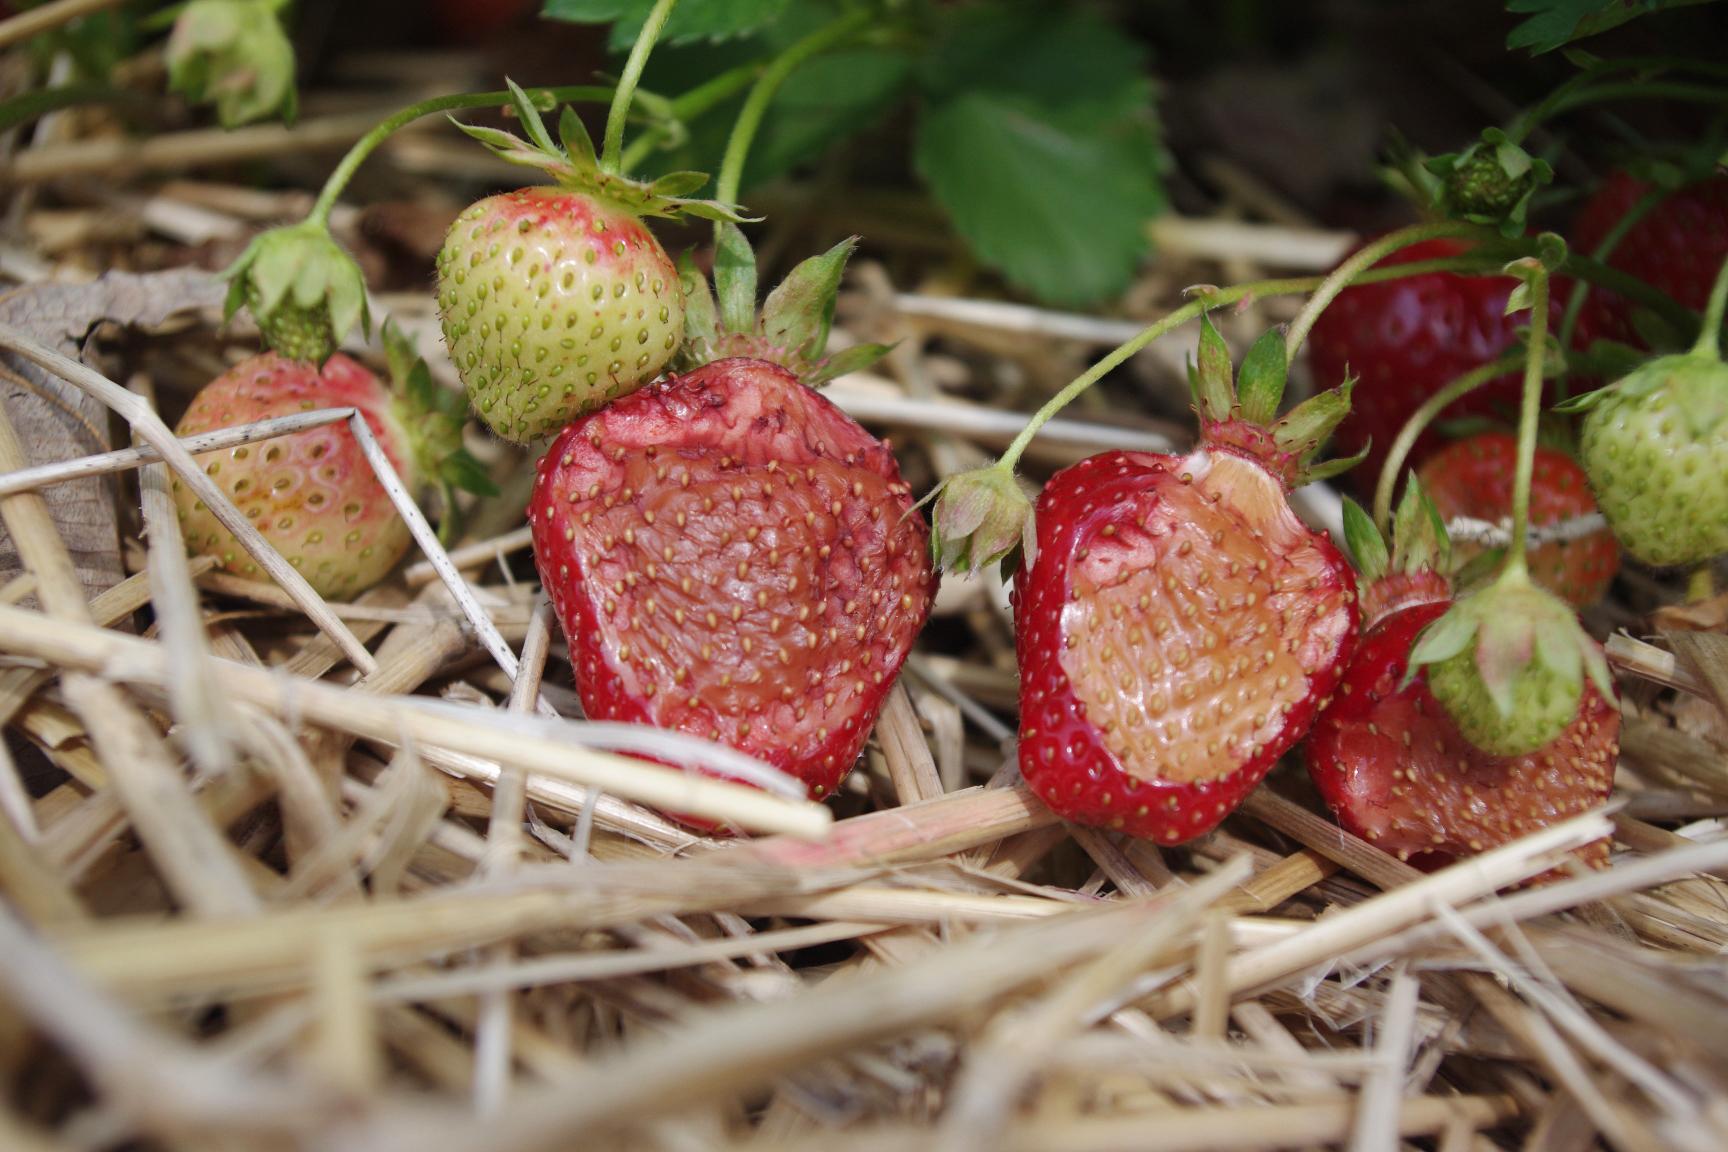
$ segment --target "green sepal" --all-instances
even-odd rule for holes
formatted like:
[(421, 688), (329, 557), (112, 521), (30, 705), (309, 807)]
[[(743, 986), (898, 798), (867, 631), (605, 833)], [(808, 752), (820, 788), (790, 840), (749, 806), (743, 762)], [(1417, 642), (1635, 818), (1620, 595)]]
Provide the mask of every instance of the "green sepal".
[(680, 288), (684, 300), (685, 333), (680, 355), (689, 357), (698, 363), (704, 363), (714, 358), (712, 344), (719, 330), (715, 300), (706, 278), (696, 265), (692, 253), (687, 250), (677, 260)]
[(1223, 421), (1231, 416), (1234, 403), (1233, 371), (1228, 346), (1207, 313), (1202, 313), (1202, 327), (1191, 382), (1194, 388), (1195, 405), (1202, 421)]
[(1531, 155), (1498, 128), (1488, 128), (1479, 139), (1458, 153), (1428, 158), (1423, 167), (1436, 178), (1438, 193), (1436, 204), (1447, 216), (1498, 228), (1505, 238), (1516, 238), (1525, 232), (1531, 198), (1553, 180), (1553, 169), (1545, 160)]
[(874, 364), (891, 352), (894, 345), (876, 343), (862, 343), (851, 346), (821, 360), (799, 376), (809, 387), (818, 387), (844, 375), (865, 369)]
[(1445, 522), (1413, 471), (1409, 476), (1402, 498), (1394, 514), (1392, 567), (1399, 572), (1431, 571), (1444, 575), (1450, 573), (1452, 566), (1452, 548)]
[(1367, 458), (1370, 448), (1368, 444), (1363, 449), (1352, 456), (1336, 458), (1303, 467), (1298, 477), (1298, 485), (1323, 481), (1333, 478), (1346, 472), (1362, 463)]
[(283, 0), (194, 0), (179, 11), (165, 49), (170, 88), (196, 103), (214, 103), (220, 124), (228, 129), (275, 115), (291, 125), (297, 114), (294, 49), (277, 15)]
[(553, 141), (531, 94), (507, 79), (514, 108), (527, 140), (499, 130), (455, 122), (465, 133), (507, 162), (540, 170), (553, 178), (560, 186), (595, 197), (638, 216), (675, 217), (692, 216), (732, 224), (748, 220), (736, 207), (709, 200), (687, 199), (682, 195), (706, 182), (691, 183), (692, 173), (675, 173), (656, 182), (643, 182), (600, 168), (591, 136), (574, 111), (565, 106), (559, 117), (560, 144)]
[(1479, 624), (1475, 614), (1467, 609), (1468, 599), (1455, 602), (1445, 613), (1422, 630), (1411, 649), (1401, 687), (1409, 684), (1424, 666), (1441, 662), (1464, 652), (1476, 636)]
[[(482, 496), (496, 496), (499, 491), (480, 462), (462, 444), (469, 408), (465, 393), (439, 386), (411, 341), (392, 321), (385, 321), (382, 337), (391, 376), (397, 418), (408, 437), (412, 475), (404, 478), (411, 488), (422, 482), (433, 482), (443, 489), (456, 488)], [(452, 502), (445, 514), (455, 513)]]
[(1288, 366), (1283, 335), (1278, 329), (1269, 329), (1256, 340), (1245, 355), (1238, 371), (1236, 393), (1242, 418), (1252, 423), (1264, 425), (1270, 423), (1277, 414), (1287, 384)]
[(970, 574), (1001, 561), (1021, 546), (1032, 511), (1032, 504), (1011, 470), (996, 464), (951, 477), (943, 482), (937, 494), (930, 539), (933, 561), (941, 569)]
[(1274, 441), (1281, 450), (1304, 459), (1313, 456), (1350, 412), (1350, 397), (1356, 382), (1354, 378), (1347, 378), (1339, 387), (1317, 394), (1305, 400), (1272, 427)]
[(1369, 583), (1379, 580), (1389, 571), (1390, 559), (1385, 541), (1370, 515), (1353, 499), (1345, 497), (1342, 502), (1342, 522), (1345, 551), (1364, 582)]
[(354, 259), (338, 245), (323, 223), (311, 219), (258, 234), (223, 275), (230, 282), (225, 301), (225, 319), (231, 319), (242, 305), (250, 309), (268, 346), (290, 357), (322, 363), (358, 324), (366, 335), (370, 335), (370, 316), (363, 274)]
[(803, 260), (769, 293), (763, 305), (761, 319), (763, 335), (769, 344), (785, 349), (788, 355), (814, 361), (822, 356), (829, 338), (838, 291), (846, 263), (856, 246), (857, 237), (850, 237), (838, 243), (826, 252)]
[(757, 268), (752, 247), (740, 229), (733, 225), (722, 225), (718, 231), (714, 257), (714, 285), (718, 303), (721, 331), (729, 333), (749, 333), (756, 329)]

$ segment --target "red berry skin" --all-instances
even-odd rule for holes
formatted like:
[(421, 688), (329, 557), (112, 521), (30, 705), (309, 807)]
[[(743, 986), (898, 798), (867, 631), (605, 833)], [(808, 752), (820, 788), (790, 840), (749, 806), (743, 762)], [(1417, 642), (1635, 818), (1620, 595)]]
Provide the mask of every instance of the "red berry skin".
[(590, 718), (653, 724), (729, 744), (801, 779), (816, 798), (830, 794), (854, 764), (929, 610), (934, 582), (925, 527), (889, 448), (781, 367), (753, 358), (727, 358), (655, 383), (568, 426), (541, 460), (529, 511), (536, 564), (569, 643), (579, 694)]
[[(1359, 492), (1371, 495), (1390, 446), (1405, 422), (1427, 398), (1465, 373), (1507, 353), (1513, 347), (1515, 331), (1529, 319), (1504, 314), (1514, 281), (1507, 277), (1430, 273), (1347, 288), (1324, 310), (1312, 328), (1307, 344), (1316, 388), (1336, 387), (1350, 374), (1358, 378), (1350, 413), (1334, 434), (1331, 451), (1338, 456), (1354, 455), (1372, 442), (1368, 458), (1348, 473)], [(1495, 379), (1443, 411), (1441, 421), (1467, 416), (1493, 416), (1517, 410), (1521, 375), (1515, 371)], [(1467, 249), (1456, 241), (1441, 239), (1422, 242), (1400, 250), (1375, 267), (1457, 256)], [(1442, 442), (1431, 425), (1415, 443), (1407, 462), (1416, 466)]]
[(1283, 484), (1254, 461), (1228, 450), (1203, 448), (1184, 457), (1108, 451), (1061, 471), (1047, 484), (1036, 508), (1036, 555), (1014, 579), (1021, 694), (1019, 761), (1024, 780), (1059, 816), (1168, 844), (1182, 843), (1215, 828), (1302, 735), (1341, 675), (1356, 641), (1358, 622), (1353, 571), (1327, 538), (1308, 529), (1289, 509)]
[[(1689, 309), (1703, 311), (1716, 273), (1728, 255), (1728, 176), (1718, 175), (1673, 192), (1649, 210), (1618, 242), (1608, 260), (1609, 265), (1656, 287)], [(1624, 172), (1615, 172), (1606, 180), (1574, 219), (1570, 247), (1582, 255), (1594, 254), (1611, 230), (1651, 187)], [(1592, 286), (1578, 320), (1574, 340), (1576, 347), (1587, 348), (1592, 341), (1604, 339), (1645, 347), (1632, 322), (1634, 308), (1623, 296)], [(1556, 285), (1556, 295), (1564, 299), (1567, 290)]]
[[(1495, 522), (1511, 516), (1517, 445), (1516, 437), (1506, 433), (1485, 433), (1454, 442), (1430, 458), (1419, 471), (1422, 483), (1444, 520), (1462, 516)], [(1605, 529), (1575, 540), (1551, 542), (1530, 550), (1526, 558), (1533, 578), (1578, 608), (1594, 604), (1605, 592), (1619, 569), (1619, 549), (1611, 530)], [(1543, 526), (1595, 513), (1599, 510), (1581, 465), (1565, 454), (1539, 445), (1535, 452), (1530, 509), (1531, 525)], [(1454, 546), (1461, 561), (1481, 550), (1462, 541)]]
[[(339, 423), (194, 458), (321, 596), (352, 596), (384, 578), (411, 546), (411, 534), (369, 466), (346, 423)], [(398, 474), (411, 489), (416, 485), (406, 434), (396, 415), (391, 390), (365, 367), (341, 353), (328, 358), (323, 367), (266, 352), (238, 364), (198, 393), (175, 429), (180, 437), (326, 407), (357, 407)], [(190, 553), (217, 557), (226, 571), (249, 578), (263, 578), (261, 570), (202, 502), (175, 480), (172, 488)]]
[[(1368, 632), (1331, 704), (1321, 714), (1303, 746), (1308, 770), (1323, 799), (1346, 830), (1427, 871), (1500, 845), (1603, 804), (1610, 795), (1618, 751), (1619, 713), (1587, 680), (1577, 719), (1554, 742), (1532, 754), (1500, 758), (1482, 752), (1460, 734), (1429, 690), (1425, 671), (1400, 689), (1416, 635), (1448, 609), (1447, 602), (1431, 602), (1393, 613)], [(1604, 839), (1577, 853), (1593, 867), (1607, 866), (1609, 846)]]

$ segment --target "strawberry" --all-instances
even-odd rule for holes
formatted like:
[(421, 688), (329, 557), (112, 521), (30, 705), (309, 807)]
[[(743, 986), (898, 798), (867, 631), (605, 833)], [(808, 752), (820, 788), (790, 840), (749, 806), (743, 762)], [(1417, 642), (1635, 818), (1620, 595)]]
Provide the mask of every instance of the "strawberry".
[[(1497, 846), (1602, 804), (1611, 793), (1618, 746), (1619, 712), (1594, 686), (1587, 689), (1571, 720), (1555, 740), (1534, 752), (1500, 758), (1482, 751), (1461, 734), (1431, 692), (1425, 674), (1405, 678), (1414, 637), (1448, 610), (1444, 600), (1403, 607), (1369, 629), (1330, 705), (1320, 715), (1303, 746), (1307, 768), (1323, 799), (1345, 829), (1418, 866), (1429, 870)], [(1604, 839), (1578, 853), (1592, 866), (1606, 867), (1609, 847)]]
[[(536, 564), (569, 643), (579, 694), (590, 717), (655, 724), (730, 744), (801, 779), (814, 797), (830, 794), (850, 770), (930, 608), (934, 580), (927, 555), (928, 535), (890, 450), (777, 361), (731, 354), (651, 385), (569, 425), (541, 459), (529, 510)], [(808, 335), (780, 343), (790, 363), (819, 365), (845, 246), (794, 269), (788, 284), (825, 283), (827, 291), (771, 294), (755, 333), (734, 332), (762, 352), (793, 328)], [(745, 277), (722, 261), (716, 278), (735, 322)], [(704, 285), (692, 310), (704, 320), (716, 317)]]
[[(1466, 517), (1497, 523), (1510, 516), (1517, 440), (1507, 433), (1485, 433), (1454, 442), (1429, 458), (1420, 470), (1421, 477), (1443, 520)], [(1612, 533), (1604, 530), (1573, 540), (1549, 542), (1529, 551), (1527, 560), (1533, 579), (1580, 608), (1598, 601), (1618, 571), (1619, 553)], [(1530, 509), (1532, 526), (1547, 525), (1592, 514), (1598, 510), (1583, 469), (1569, 456), (1552, 448), (1536, 447)], [(1470, 544), (1459, 548), (1463, 560), (1481, 551)]]
[[(1728, 176), (1719, 175), (1683, 187), (1655, 203), (1617, 242), (1607, 260), (1611, 266), (1656, 287), (1689, 309), (1702, 310), (1710, 293), (1712, 276), (1728, 255)], [(1622, 219), (1653, 187), (1624, 172), (1616, 172), (1607, 178), (1574, 220), (1570, 246), (1580, 254), (1593, 254)], [(1608, 290), (1592, 287), (1588, 293), (1575, 330), (1574, 343), (1581, 349), (1602, 338), (1639, 347), (1646, 346), (1634, 322), (1636, 308), (1630, 301)]]
[[(1406, 421), (1428, 397), (1463, 374), (1506, 354), (1515, 344), (1516, 323), (1505, 311), (1514, 282), (1503, 276), (1467, 276), (1441, 272), (1346, 288), (1316, 320), (1309, 336), (1310, 364), (1318, 385), (1335, 386), (1352, 374), (1360, 380), (1349, 416), (1336, 432), (1336, 449), (1347, 454), (1368, 450), (1364, 466), (1356, 471), (1357, 486), (1371, 492), (1391, 444)], [(1516, 408), (1519, 378), (1513, 373), (1496, 379), (1445, 409), (1441, 419), (1493, 415), (1503, 408)], [(1454, 256), (1466, 250), (1459, 242), (1441, 239), (1411, 245), (1380, 262), (1380, 266)], [(1437, 434), (1428, 430), (1416, 441), (1408, 461), (1415, 466), (1441, 444)]]
[[(1567, 410), (1587, 412), (1580, 433), (1581, 461), (1614, 535), (1633, 557), (1652, 565), (1697, 565), (1728, 551), (1728, 370), (1717, 352), (1723, 288), (1720, 283), (1701, 336), (1692, 351), (1652, 359), (1616, 383), (1563, 405)], [(1727, 263), (1721, 277), (1728, 283)]]
[(1174, 845), (1209, 831), (1233, 809), (1304, 732), (1342, 673), (1356, 640), (1358, 617), (1353, 574), (1336, 547), (1298, 520), (1286, 500), (1291, 486), (1338, 470), (1336, 464), (1309, 468), (1307, 460), (1348, 409), (1348, 388), (1321, 394), (1272, 424), (1286, 379), (1282, 340), (1269, 332), (1244, 361), (1239, 397), (1222, 340), (1207, 322), (1194, 386), (1202, 427), (1201, 445), (1185, 456), (1113, 451), (1090, 457), (1054, 476), (1036, 503), (1034, 547), (1014, 580), (1020, 691), (1020, 768), (1026, 783), (1062, 817)]
[[(351, 596), (380, 581), (412, 544), (410, 534), (345, 424), (339, 423), (196, 457), (208, 475), (227, 489), (234, 502), (322, 596)], [(394, 468), (411, 490), (422, 480), (440, 479), (481, 491), (487, 486), (477, 464), (461, 448), (461, 397), (437, 388), (424, 368), (387, 328), (387, 340), (402, 387), (395, 392), (364, 366), (342, 354), (332, 355), (322, 367), (268, 352), (242, 362), (199, 391), (176, 428), (181, 436), (327, 407), (354, 407), (360, 411)], [(192, 554), (216, 556), (228, 572), (256, 577), (260, 570), (203, 503), (176, 480), (173, 485), (180, 522)]]
[(562, 147), (552, 141), (531, 100), (512, 83), (527, 142), (497, 130), (463, 126), (504, 160), (541, 169), (556, 177), (557, 185), (528, 188), (485, 198), (466, 209), (454, 223), (437, 260), (439, 309), (448, 349), (478, 415), (496, 434), (520, 444), (550, 434), (570, 420), (630, 392), (658, 374), (678, 349), (684, 321), (677, 269), (640, 217), (686, 213), (730, 220), (736, 216), (714, 204), (678, 198), (707, 179), (699, 174), (678, 172), (646, 185), (600, 169), (591, 139), (573, 111), (566, 107), (559, 125)]

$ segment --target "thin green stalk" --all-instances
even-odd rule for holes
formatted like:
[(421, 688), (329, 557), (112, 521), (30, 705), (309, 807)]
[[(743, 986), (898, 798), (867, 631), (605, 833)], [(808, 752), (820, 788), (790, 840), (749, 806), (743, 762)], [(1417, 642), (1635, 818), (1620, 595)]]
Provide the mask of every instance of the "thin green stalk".
[[(1639, 199), (1609, 230), (1598, 245), (1590, 254), (1590, 258), (1604, 265), (1630, 230), (1670, 193), (1666, 189), (1655, 188)], [(1562, 348), (1570, 348), (1577, 322), (1592, 285), (1580, 279), (1571, 288), (1559, 331), (1559, 343)]]
[(1540, 419), (1548, 324), (1549, 277), (1546, 270), (1538, 265), (1529, 279), (1531, 314), (1519, 424), (1512, 512), (1512, 537), (1504, 573), (1527, 575), (1526, 555), (1529, 526), (1529, 510), (1535, 451)]
[(1375, 523), (1385, 532), (1390, 524), (1392, 501), (1398, 475), (1413, 446), (1424, 430), (1451, 404), (1499, 376), (1518, 369), (1523, 357), (1513, 354), (1477, 367), (1460, 376), (1429, 397), (1404, 423), (1393, 442), (1377, 479), (1374, 503)]
[[(353, 145), (326, 181), (308, 218), (326, 224), (336, 202), (362, 163), (392, 134), (413, 121), (435, 113), (508, 104), (513, 99), (509, 90), (449, 95), (433, 98), (405, 108), (381, 122)], [(554, 101), (608, 100), (613, 94), (611, 89), (593, 86), (562, 87), (529, 89), (529, 97)]]
[(1696, 314), (1665, 293), (1642, 280), (1600, 261), (1570, 252), (1558, 272), (1563, 275), (1586, 281), (1597, 287), (1612, 291), (1655, 312), (1667, 322), (1684, 333), (1697, 321)]
[[(760, 76), (764, 66), (759, 62), (753, 62), (729, 70), (670, 100), (668, 110), (670, 119), (680, 125), (704, 113), (747, 88)], [(625, 172), (635, 172), (668, 134), (669, 126), (656, 123), (624, 149), (620, 169)]]
[(1658, 99), (1694, 103), (1719, 103), (1728, 101), (1728, 89), (1714, 85), (1677, 82), (1655, 83), (1633, 81), (1623, 83), (1604, 85), (1578, 92), (1559, 102), (1548, 113), (1549, 118), (1597, 103), (1635, 99)]
[(657, 0), (639, 33), (613, 95), (605, 128), (601, 166), (608, 173), (619, 173), (623, 136), (632, 99), (650, 54), (677, 0)]
[(735, 203), (749, 150), (766, 112), (785, 80), (808, 60), (838, 45), (869, 26), (873, 16), (869, 9), (860, 8), (805, 37), (782, 52), (760, 75), (741, 109), (730, 134), (715, 187), (715, 199), (726, 204)]
[(1720, 358), (1720, 331), (1728, 303), (1728, 260), (1725, 260), (1718, 273), (1704, 312), (1702, 330), (1691, 354), (1716, 359)]
[(1364, 246), (1332, 271), (1313, 294), (1288, 329), (1285, 343), (1287, 360), (1293, 362), (1307, 334), (1323, 310), (1362, 273), (1392, 253), (1421, 241), (1445, 237), (1481, 237), (1484, 231), (1478, 226), (1450, 220), (1410, 226), (1388, 234)]
[[(1168, 332), (1211, 309), (1229, 305), (1249, 297), (1266, 297), (1313, 292), (1325, 282), (1323, 277), (1313, 276), (1262, 280), (1214, 291), (1168, 314), (1110, 352), (1043, 405), (1000, 456), (997, 465), (1011, 470), (1042, 426), (1099, 379)], [(1477, 257), (1451, 257), (1371, 269), (1357, 278), (1357, 284), (1375, 283), (1433, 272), (1470, 273), (1488, 271)]]

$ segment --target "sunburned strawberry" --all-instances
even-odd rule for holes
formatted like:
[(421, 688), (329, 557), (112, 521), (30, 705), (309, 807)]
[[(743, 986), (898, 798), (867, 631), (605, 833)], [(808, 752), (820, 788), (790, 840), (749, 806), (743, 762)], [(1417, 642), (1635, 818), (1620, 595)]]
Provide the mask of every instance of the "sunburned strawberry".
[[(1403, 607), (1369, 630), (1330, 705), (1321, 713), (1304, 745), (1307, 768), (1318, 790), (1343, 827), (1379, 847), (1428, 870), (1505, 843), (1602, 804), (1611, 794), (1618, 747), (1619, 711), (1592, 686), (1587, 688), (1573, 719), (1555, 740), (1535, 752), (1503, 758), (1484, 753), (1463, 736), (1431, 693), (1425, 673), (1405, 682), (1411, 647), (1418, 633), (1446, 612), (1446, 601)], [(1607, 864), (1608, 843), (1600, 840), (1579, 852), (1581, 858), (1597, 868)]]
[[(830, 794), (850, 770), (929, 610), (933, 583), (926, 530), (890, 450), (778, 362), (731, 355), (645, 388), (571, 424), (542, 458), (529, 510), (536, 563), (569, 643), (579, 694), (590, 717), (649, 723), (724, 742), (797, 776), (815, 797)], [(771, 294), (764, 316), (808, 332), (788, 345), (806, 354), (791, 360), (821, 364), (839, 263), (822, 290), (801, 295), (801, 320), (794, 320), (784, 293)], [(844, 258), (845, 247), (795, 269), (788, 283), (809, 282), (815, 262)], [(740, 307), (742, 284), (722, 276), (721, 295)]]
[(557, 185), (528, 188), (484, 198), (458, 216), (438, 257), (438, 304), (448, 348), (477, 414), (498, 435), (521, 444), (552, 433), (573, 418), (631, 391), (657, 375), (677, 351), (685, 319), (677, 269), (640, 217), (686, 213), (733, 219), (715, 204), (678, 198), (707, 179), (697, 174), (679, 172), (647, 185), (601, 170), (588, 134), (568, 107), (560, 123), (562, 147), (552, 141), (530, 99), (512, 85), (528, 142), (492, 129), (465, 128), (505, 160), (542, 169), (557, 178)]
[[(198, 461), (262, 533), (322, 596), (350, 596), (380, 581), (408, 551), (412, 537), (344, 422), (198, 456)], [(399, 386), (395, 389), (343, 353), (330, 357), (322, 367), (271, 353), (251, 357), (199, 391), (175, 429), (184, 436), (320, 408), (356, 407), (399, 475), (410, 488), (434, 479), (481, 490), (486, 484), (475, 463), (461, 448), (461, 396), (439, 389), (392, 331), (386, 333)], [(173, 486), (182, 528), (192, 554), (215, 556), (228, 572), (257, 577), (261, 571), (205, 505), (176, 481)]]
[(1196, 387), (1202, 444), (1186, 456), (1114, 451), (1094, 456), (1054, 476), (1035, 506), (1035, 549), (1014, 580), (1020, 689), (1020, 767), (1027, 784), (1062, 817), (1174, 845), (1215, 828), (1301, 736), (1340, 676), (1355, 643), (1358, 620), (1353, 574), (1338, 550), (1295, 517), (1286, 500), (1290, 487), (1326, 470), (1305, 463), (1348, 408), (1347, 391), (1323, 393), (1268, 428), (1285, 384), (1282, 345), (1274, 334), (1245, 363), (1239, 401), (1222, 341), (1208, 323), (1203, 334)]
[[(1497, 523), (1511, 515), (1517, 439), (1506, 433), (1483, 433), (1452, 443), (1428, 459), (1419, 471), (1427, 490), (1444, 520), (1466, 517)], [(1575, 539), (1553, 541), (1531, 549), (1526, 559), (1533, 579), (1581, 608), (1600, 600), (1619, 569), (1619, 550), (1612, 533), (1603, 529)], [(1574, 520), (1598, 512), (1585, 472), (1574, 459), (1552, 448), (1536, 447), (1530, 506), (1531, 525), (1536, 527)], [(1473, 545), (1458, 546), (1463, 560), (1481, 550)]]
[[(1718, 175), (1676, 190), (1651, 206), (1618, 240), (1607, 260), (1611, 266), (1657, 288), (1689, 309), (1702, 310), (1710, 293), (1713, 274), (1728, 256), (1728, 176)], [(1651, 190), (1651, 186), (1622, 171), (1607, 178), (1576, 217), (1571, 234), (1571, 249), (1586, 255), (1594, 254), (1620, 222)], [(1586, 349), (1592, 341), (1605, 339), (1641, 347), (1645, 345), (1635, 322), (1636, 305), (1607, 289), (1591, 287), (1579, 316), (1573, 343)]]
[[(1467, 372), (1505, 355), (1514, 346), (1517, 322), (1505, 313), (1513, 282), (1502, 275), (1469, 276), (1439, 272), (1346, 288), (1316, 320), (1308, 338), (1310, 362), (1317, 384), (1333, 387), (1351, 375), (1358, 380), (1350, 415), (1338, 429), (1334, 447), (1343, 454), (1369, 450), (1364, 465), (1354, 472), (1359, 489), (1371, 491), (1388, 451), (1404, 423), (1431, 395)], [(1519, 397), (1516, 372), (1495, 379), (1447, 408), (1441, 419), (1493, 415), (1515, 408)], [(1411, 245), (1380, 262), (1379, 267), (1458, 255), (1466, 250), (1459, 242), (1441, 239)], [(1417, 440), (1407, 461), (1418, 465), (1442, 443), (1431, 430)]]

